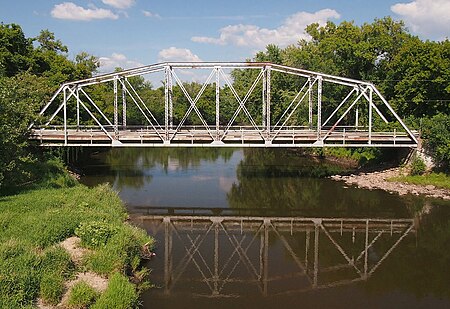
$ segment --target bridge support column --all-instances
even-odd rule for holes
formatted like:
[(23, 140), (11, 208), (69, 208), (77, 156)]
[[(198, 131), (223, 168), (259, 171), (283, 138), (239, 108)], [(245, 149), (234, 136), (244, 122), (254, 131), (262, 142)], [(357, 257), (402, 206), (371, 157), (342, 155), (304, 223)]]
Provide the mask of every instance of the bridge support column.
[(117, 141), (119, 135), (118, 128), (118, 86), (117, 84), (118, 76), (115, 76), (114, 79), (114, 137)]
[(309, 129), (312, 129), (313, 127), (313, 91), (312, 93), (314, 83), (311, 77), (309, 77), (308, 80), (309, 85), (308, 94), (309, 111), (308, 115), (309, 123)]
[(172, 90), (172, 69), (170, 66), (166, 66), (165, 69), (165, 125), (166, 141), (169, 141), (169, 130), (172, 129), (173, 125), (173, 111)]
[(371, 144), (372, 142), (372, 124), (373, 106), (373, 89), (371, 88), (369, 88), (369, 116), (369, 121), (368, 144)]
[(76, 90), (76, 102), (77, 100), (76, 111), (77, 126), (77, 130), (79, 130), (80, 122), (80, 103), (79, 92), (79, 88), (77, 85)]
[(271, 68), (270, 66), (266, 66), (262, 69), (264, 70), (263, 77), (263, 90), (262, 94), (263, 110), (262, 119), (263, 117), (262, 123), (263, 129), (265, 132), (268, 139), (270, 138), (271, 114), (270, 112), (271, 98), (271, 86), (270, 88), (271, 82)]
[(317, 79), (318, 84), (317, 95), (317, 118), (318, 116), (317, 123), (317, 135), (318, 141), (321, 137), (321, 133), (322, 123), (321, 119), (322, 95), (322, 76), (318, 76)]
[(65, 147), (68, 143), (67, 121), (67, 87), (64, 87), (63, 92), (63, 109), (64, 127), (64, 143)]
[[(126, 89), (125, 82), (123, 82), (122, 85), (122, 122), (123, 128), (126, 129), (127, 123), (127, 112), (126, 95)], [(126, 78), (125, 79), (126, 81)]]
[(216, 107), (216, 133), (216, 141), (220, 141), (220, 71), (220, 67), (215, 67), (216, 79)]

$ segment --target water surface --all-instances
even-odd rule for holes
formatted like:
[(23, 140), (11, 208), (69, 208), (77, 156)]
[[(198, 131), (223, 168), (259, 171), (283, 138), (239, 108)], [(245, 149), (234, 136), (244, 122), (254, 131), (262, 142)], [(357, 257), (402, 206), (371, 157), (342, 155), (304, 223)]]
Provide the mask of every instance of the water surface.
[(156, 256), (149, 264), (152, 269), (152, 280), (159, 287), (144, 293), (142, 297), (144, 308), (271, 308), (275, 306), (359, 308), (401, 307), (418, 308), (450, 307), (450, 276), (446, 275), (450, 264), (450, 256), (447, 249), (450, 244), (450, 204), (442, 201), (411, 196), (402, 197), (377, 190), (371, 191), (347, 186), (343, 183), (329, 180), (325, 176), (343, 172), (345, 168), (314, 158), (302, 156), (295, 151), (263, 149), (115, 149), (92, 156), (82, 167), (86, 174), (82, 181), (89, 185), (107, 182), (111, 183), (125, 203), (135, 223), (145, 228), (157, 239)]

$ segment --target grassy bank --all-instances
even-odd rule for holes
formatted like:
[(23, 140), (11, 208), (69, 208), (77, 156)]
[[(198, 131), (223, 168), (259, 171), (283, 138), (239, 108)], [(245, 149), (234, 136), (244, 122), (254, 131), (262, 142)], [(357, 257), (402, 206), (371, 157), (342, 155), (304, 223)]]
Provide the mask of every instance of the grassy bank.
[[(145, 244), (151, 246), (153, 240), (147, 236), (145, 232), (126, 223), (127, 214), (123, 205), (117, 195), (109, 186), (105, 185), (90, 189), (71, 180), (57, 165), (55, 169), (59, 171), (38, 184), (33, 184), (33, 188), (14, 195), (0, 196), (0, 308), (34, 307), (39, 296), (46, 304), (58, 304), (64, 292), (64, 282), (74, 278), (76, 272), (91, 271), (110, 279), (107, 290), (102, 294), (93, 294), (87, 302), (97, 308), (131, 308), (137, 305), (138, 293), (136, 286), (128, 281), (128, 276), (138, 273), (142, 249)], [(66, 251), (58, 243), (73, 235), (80, 236), (82, 245), (90, 250), (81, 263), (75, 265)], [(84, 304), (77, 303), (73, 308), (83, 308)], [(83, 299), (82, 295), (73, 295), (72, 298)], [(124, 290), (128, 292), (121, 297)]]
[(422, 175), (406, 176), (396, 177), (388, 179), (388, 181), (404, 182), (407, 183), (421, 185), (432, 185), (441, 188), (450, 189), (450, 176), (443, 173), (432, 173), (430, 174)]

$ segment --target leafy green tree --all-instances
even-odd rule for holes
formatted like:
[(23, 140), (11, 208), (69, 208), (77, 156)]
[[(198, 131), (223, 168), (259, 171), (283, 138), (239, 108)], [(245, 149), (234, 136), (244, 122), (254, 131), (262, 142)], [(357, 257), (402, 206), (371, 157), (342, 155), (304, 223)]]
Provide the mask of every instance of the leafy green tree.
[(32, 39), (26, 38), (20, 26), (16, 24), (6, 24), (0, 23), (0, 76), (6, 76), (10, 77), (20, 72), (28, 70), (31, 64), (31, 59), (30, 59), (33, 48)]
[(441, 113), (450, 114), (450, 41), (434, 42), (428, 41), (424, 42), (417, 38), (413, 38), (402, 45), (398, 53), (394, 56), (389, 65), (389, 72), (385, 88), (388, 94), (392, 99), (392, 103), (401, 114), (406, 115), (411, 115), (417, 117), (431, 116)]
[(30, 170), (28, 169), (29, 163), (35, 159), (32, 153), (29, 152), (28, 145), (28, 126), (34, 119), (41, 104), (49, 99), (51, 93), (50, 88), (46, 86), (45, 79), (41, 77), (37, 77), (28, 73), (23, 73), (10, 78), (0, 78), (0, 154), (0, 186), (10, 186), (17, 185), (28, 180), (32, 177)]
[(441, 167), (448, 170), (450, 166), (450, 115), (439, 114), (429, 119), (424, 119), (422, 129), (422, 134), (425, 141), (425, 146), (429, 148), (433, 154), (433, 158), (436, 164)]

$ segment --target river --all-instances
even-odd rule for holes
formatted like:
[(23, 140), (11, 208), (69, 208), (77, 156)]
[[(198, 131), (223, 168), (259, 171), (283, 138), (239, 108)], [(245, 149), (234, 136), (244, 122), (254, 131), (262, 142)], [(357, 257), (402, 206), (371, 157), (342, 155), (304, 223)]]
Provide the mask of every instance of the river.
[(309, 308), (430, 308), (450, 308), (450, 277), (447, 272), (450, 266), (450, 203), (438, 200), (412, 196), (403, 197), (378, 190), (371, 191), (347, 186), (343, 183), (330, 180), (326, 176), (344, 172), (346, 168), (323, 160), (299, 155), (296, 151), (276, 149), (209, 149), (195, 148), (133, 149), (129, 148), (97, 153), (80, 164), (84, 174), (81, 181), (90, 186), (108, 182), (115, 188), (126, 205), (133, 222), (147, 230), (157, 241), (155, 258), (147, 264), (152, 269), (151, 278), (156, 287), (142, 294), (143, 308), (270, 308), (281, 306)]

